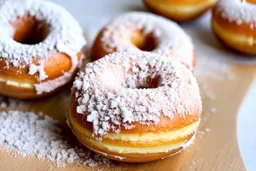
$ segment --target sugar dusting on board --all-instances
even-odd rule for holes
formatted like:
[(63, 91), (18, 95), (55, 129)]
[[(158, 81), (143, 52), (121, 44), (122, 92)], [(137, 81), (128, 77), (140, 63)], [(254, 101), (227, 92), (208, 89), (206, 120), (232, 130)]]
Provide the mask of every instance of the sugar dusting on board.
[(19, 154), (25, 157), (30, 157), (35, 156), (40, 159), (48, 159), (48, 160), (56, 163), (58, 167), (63, 167), (68, 164), (88, 165), (90, 167), (103, 165), (106, 167), (110, 167), (112, 162), (78, 145), (73, 145), (63, 136), (64, 132), (63, 127), (55, 120), (49, 117), (42, 114), (43, 113), (36, 114), (32, 112), (9, 111), (7, 112), (0, 112), (0, 138), (1, 150), (10, 154), (15, 155)]
[(210, 57), (203, 56), (205, 57), (198, 56), (197, 61), (197, 63), (194, 75), (196, 76), (199, 83), (200, 88), (201, 92), (202, 98), (208, 98), (212, 100), (216, 99), (216, 95), (211, 87), (212, 87), (210, 83), (209, 84), (209, 80), (213, 80), (215, 82), (221, 82), (235, 79), (235, 75), (231, 69), (229, 64), (217, 60)]
[[(235, 74), (232, 70), (230, 65), (226, 62), (222, 61), (219, 60), (206, 55), (202, 55), (202, 53), (198, 53), (201, 55), (198, 55), (197, 60), (197, 65), (196, 65), (194, 74), (196, 77), (199, 84), (201, 96), (202, 98), (203, 104), (207, 103), (208, 106), (207, 109), (208, 110), (204, 109), (202, 115), (201, 126), (197, 132), (197, 136), (198, 138), (202, 138), (208, 134), (212, 131), (215, 131), (210, 128), (206, 127), (209, 120), (218, 110), (214, 105), (214, 101), (217, 100), (216, 97), (217, 95), (213, 86), (212, 83), (219, 83), (232, 80), (235, 79)], [(207, 55), (207, 52), (203, 53)]]

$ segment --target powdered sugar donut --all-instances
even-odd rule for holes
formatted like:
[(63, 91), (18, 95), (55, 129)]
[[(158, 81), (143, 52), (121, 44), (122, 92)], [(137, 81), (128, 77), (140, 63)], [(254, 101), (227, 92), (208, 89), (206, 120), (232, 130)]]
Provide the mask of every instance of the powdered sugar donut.
[(185, 65), (191, 70), (193, 70), (195, 62), (195, 55), (193, 45), (191, 40), (189, 36), (175, 23), (162, 17), (157, 16), (153, 14), (142, 12), (129, 12), (118, 17), (111, 22), (102, 29), (98, 35), (93, 45), (91, 55), (93, 60), (96, 60), (108, 54), (115, 52), (129, 51), (131, 52), (146, 51), (150, 51), (161, 55), (170, 58), (174, 59), (179, 61)]
[(43, 0), (22, 0), (20, 1), (12, 0), (2, 1), (0, 8), (0, 94), (13, 97), (26, 99), (44, 96), (54, 91), (69, 81), (72, 77), (77, 67), (82, 54), (81, 51), (85, 43), (82, 35), (82, 31), (76, 20), (63, 8), (51, 2)]
[(178, 62), (170, 60), (156, 54), (145, 52), (139, 53), (114, 53), (87, 65), (84, 72), (80, 72), (76, 78), (73, 86), (69, 116), (70, 125), (73, 132), (82, 143), (94, 151), (111, 159), (128, 162), (145, 162), (167, 157), (176, 153), (183, 149), (191, 143), (198, 127), (202, 108), (201, 99), (198, 86), (196, 80), (190, 71), (183, 65)]
[(256, 40), (255, 42), (256, 36), (256, 1), (254, 0), (220, 0), (216, 6), (213, 10), (212, 23), (213, 30), (217, 37), (227, 46), (237, 51), (247, 54), (252, 55), (256, 55)]

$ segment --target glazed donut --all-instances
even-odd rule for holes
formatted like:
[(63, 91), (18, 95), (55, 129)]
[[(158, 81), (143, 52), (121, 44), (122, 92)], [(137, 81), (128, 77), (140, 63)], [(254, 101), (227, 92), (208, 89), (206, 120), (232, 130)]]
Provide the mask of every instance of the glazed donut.
[(114, 52), (119, 52), (126, 51), (133, 52), (150, 51), (166, 57), (174, 59), (179, 61), (185, 65), (191, 70), (195, 69), (194, 68), (195, 62), (195, 53), (192, 42), (190, 38), (177, 24), (162, 17), (153, 14), (142, 12), (129, 12), (118, 17), (111, 22), (102, 29), (98, 35), (92, 47), (91, 56), (93, 60), (96, 60)]
[(28, 99), (40, 97), (50, 94), (68, 82), (72, 79), (78, 66), (79, 61), (82, 56), (82, 49), (86, 43), (82, 35), (82, 30), (76, 20), (63, 8), (51, 2), (44, 0), (24, 0), (20, 1), (14, 0), (9, 0), (7, 1), (3, 1), (0, 7), (0, 94), (12, 97), (24, 99)]
[(218, 0), (143, 0), (144, 3), (147, 8), (151, 11), (155, 13), (166, 17), (178, 22), (182, 22), (194, 19), (199, 16), (203, 14), (209, 9), (213, 7), (217, 1)]
[(256, 1), (254, 0), (240, 1), (242, 0), (220, 0), (216, 6), (213, 10), (212, 23), (212, 27), (215, 34), (223, 44), (230, 48), (242, 53), (250, 55), (256, 55), (256, 17)]
[(164, 58), (156, 54), (146, 52), (134, 53), (121, 52), (114, 53), (87, 65), (84, 72), (80, 71), (73, 84), (70, 108), (68, 118), (72, 131), (83, 144), (92, 150), (108, 158), (119, 161), (128, 162), (146, 162), (155, 160), (173, 155), (179, 152), (186, 147), (192, 142), (199, 124), (202, 107), (200, 94), (196, 80), (190, 71), (183, 65), (178, 62)]

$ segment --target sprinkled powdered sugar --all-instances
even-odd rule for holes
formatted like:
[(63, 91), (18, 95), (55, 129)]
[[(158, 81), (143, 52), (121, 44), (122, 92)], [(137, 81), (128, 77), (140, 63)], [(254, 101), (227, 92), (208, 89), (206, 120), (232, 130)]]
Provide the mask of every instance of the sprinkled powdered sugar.
[(121, 127), (131, 130), (134, 126), (133, 122), (138, 122), (145, 125), (156, 124), (159, 122), (159, 117), (161, 113), (172, 120), (174, 113), (178, 113), (180, 117), (185, 117), (190, 114), (202, 111), (194, 111), (202, 108), (201, 100), (197, 83), (191, 72), (178, 62), (172, 61), (155, 54), (144, 52), (138, 53), (116, 53), (107, 56), (93, 63), (87, 64), (85, 71), (78, 74), (73, 86), (75, 95), (78, 100), (77, 113), (84, 115), (88, 122), (93, 122), (93, 135), (98, 137), (109, 132), (119, 132)]
[(25, 101), (24, 101), (16, 99), (9, 98), (1, 96), (0, 97), (0, 109), (4, 110), (11, 109), (21, 109), (29, 102)]
[(112, 164), (109, 160), (99, 156), (86, 149), (79, 146), (72, 146), (63, 136), (63, 130), (57, 121), (49, 117), (42, 114), (37, 115), (31, 112), (9, 111), (7, 112), (0, 112), (0, 138), (1, 150), (13, 154), (18, 153), (24, 156), (28, 156), (35, 155), (40, 159), (47, 159), (51, 161), (56, 162), (59, 167), (63, 167), (67, 164), (87, 165), (91, 167), (99, 165), (104, 165), (108, 167)]
[(231, 22), (234, 22), (239, 25), (243, 23), (248, 23), (246, 24), (252, 23), (251, 26), (252, 30), (256, 25), (256, 5), (251, 3), (247, 2), (244, 0), (241, 3), (241, 0), (220, 0), (217, 5), (218, 10), (221, 12), (222, 17), (228, 19), (230, 23)]
[[(28, 74), (32, 74), (39, 73), (38, 81), (44, 81), (47, 77), (44, 70), (44, 63), (48, 57), (51, 52), (61, 52), (66, 54), (71, 57), (72, 65), (71, 70), (65, 74), (69, 74), (69, 79), (78, 63), (77, 57), (77, 53), (82, 49), (85, 44), (83, 37), (82, 30), (77, 22), (64, 8), (53, 3), (45, 0), (19, 0), (21, 1), (13, 0), (6, 0), (8, 1), (3, 1), (0, 7), (0, 24), (1, 28), (0, 35), (0, 56), (5, 60), (7, 69), (11, 64), (17, 67), (25, 68), (23, 67), (29, 66)], [(22, 17), (27, 14), (33, 16), (38, 21), (42, 21), (47, 24), (49, 31), (48, 36), (42, 42), (32, 45), (28, 45), (17, 42), (12, 38), (14, 33), (13, 27), (10, 24), (10, 22), (14, 22), (18, 17)], [(36, 57), (41, 57), (37, 64), (32, 63)], [(38, 91), (44, 92), (44, 90), (40, 90), (40, 84), (35, 85)], [(58, 78), (67, 80), (66, 75), (62, 78)], [(62, 86), (58, 83), (55, 87)]]
[[(142, 51), (136, 47), (130, 40), (130, 32), (138, 30), (142, 31), (144, 35), (152, 34), (157, 41), (157, 46), (152, 52), (156, 53), (160, 55), (170, 57), (179, 61), (186, 65), (190, 69), (192, 70), (193, 63), (194, 53), (193, 45), (191, 39), (182, 29), (182, 28), (175, 23), (162, 17), (153, 14), (142, 12), (130, 12), (120, 16), (115, 19), (104, 28), (103, 36), (101, 40), (104, 46), (106, 51), (113, 52), (113, 51), (120, 52), (126, 51), (133, 52)], [(129, 41), (123, 41), (127, 39)]]

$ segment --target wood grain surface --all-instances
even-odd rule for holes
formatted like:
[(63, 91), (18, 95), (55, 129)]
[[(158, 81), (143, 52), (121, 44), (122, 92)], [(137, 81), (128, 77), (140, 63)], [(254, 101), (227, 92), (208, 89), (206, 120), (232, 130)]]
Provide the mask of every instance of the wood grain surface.
[[(0, 170), (9, 171), (34, 170), (40, 171), (57, 170), (127, 170), (135, 171), (150, 170), (154, 171), (173, 170), (211, 170), (240, 171), (245, 170), (245, 167), (240, 156), (237, 140), (236, 131), (236, 119), (238, 110), (241, 103), (256, 74), (256, 70), (255, 67), (241, 66), (233, 66), (232, 70), (234, 77), (232, 80), (226, 79), (222, 81), (218, 81), (209, 77), (198, 77), (199, 83), (201, 87), (205, 84), (208, 86), (207, 91), (212, 91), (216, 98), (210, 98), (204, 94), (207, 92), (202, 92), (203, 100), (203, 109), (202, 120), (199, 131), (195, 141), (191, 146), (181, 153), (170, 158), (154, 162), (141, 164), (127, 164), (115, 162), (109, 167), (101, 166), (91, 168), (86, 166), (69, 165), (64, 168), (58, 168), (54, 163), (44, 160), (39, 160), (32, 156), (28, 158), (24, 158), (18, 155), (14, 157), (2, 152), (0, 154)], [(68, 139), (74, 143), (78, 143), (76, 139), (65, 125), (65, 115), (68, 109), (69, 97), (69, 86), (64, 91), (47, 98), (37, 100), (21, 102), (21, 105), (17, 108), (27, 111), (33, 111), (37, 112), (41, 111), (60, 121), (66, 130)], [(224, 74), (220, 72), (216, 74)]]

